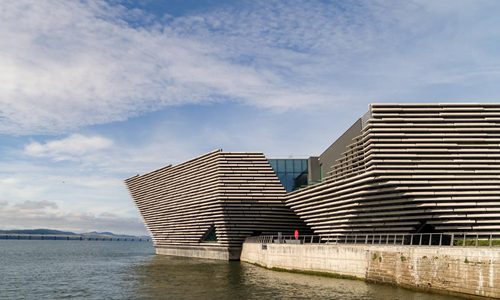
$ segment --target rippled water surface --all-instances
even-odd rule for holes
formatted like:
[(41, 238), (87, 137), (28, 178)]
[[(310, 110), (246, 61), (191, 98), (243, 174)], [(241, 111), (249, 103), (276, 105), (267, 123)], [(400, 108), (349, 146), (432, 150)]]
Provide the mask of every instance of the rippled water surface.
[(392, 286), (369, 284), (359, 281), (334, 279), (317, 276), (295, 274), (272, 271), (244, 263), (215, 261), (154, 255), (154, 249), (151, 243), (141, 242), (91, 242), (69, 241), (0, 241), (0, 299), (240, 299), (360, 299), (443, 300), (456, 298), (415, 292)]

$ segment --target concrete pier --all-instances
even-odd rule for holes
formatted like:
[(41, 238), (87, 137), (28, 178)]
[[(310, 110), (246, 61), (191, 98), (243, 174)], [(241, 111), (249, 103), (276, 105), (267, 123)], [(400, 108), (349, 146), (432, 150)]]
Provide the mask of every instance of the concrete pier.
[(244, 243), (241, 255), (241, 261), (257, 264), (269, 268), (277, 268), (300, 271), (309, 271), (336, 274), (342, 276), (354, 277), (371, 282), (388, 283), (412, 289), (463, 297), (470, 299), (500, 299), (500, 249), (491, 248), (457, 247), (427, 247), (364, 245), (336, 245), (316, 244), (308, 245)]

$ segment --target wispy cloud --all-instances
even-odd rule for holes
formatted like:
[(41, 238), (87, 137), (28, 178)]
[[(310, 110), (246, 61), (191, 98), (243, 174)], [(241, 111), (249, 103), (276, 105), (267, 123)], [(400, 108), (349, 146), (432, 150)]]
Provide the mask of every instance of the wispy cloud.
[[(123, 176), (128, 173), (145, 172), (151, 169), (162, 165), (187, 159), (196, 153), (187, 146), (185, 139), (180, 134), (175, 135), (153, 127), (150, 131), (151, 135), (144, 144), (133, 141), (126, 143), (117, 143), (111, 138), (98, 135), (73, 134), (65, 137), (57, 138), (50, 138), (42, 142), (33, 141), (24, 146), (23, 154), (26, 159), (34, 159), (42, 162), (46, 159), (56, 162), (73, 162), (72, 168), (76, 168), (81, 179), (76, 181), (73, 177), (72, 183), (78, 182), (82, 185), (90, 186), (95, 185), (105, 185), (116, 180), (107, 180), (103, 178), (92, 179), (85, 174), (117, 174)], [(49, 172), (50, 170), (39, 170), (35, 172)], [(3, 180), (18, 180), (20, 179), (8, 178)]]
[[(293, 1), (246, 1), (236, 7), (183, 17), (158, 19), (141, 10), (127, 8), (101, 0), (63, 1), (8, 0), (1, 2), (0, 19), (0, 132), (19, 134), (60, 133), (87, 125), (118, 121), (170, 106), (227, 101), (237, 101), (250, 105), (282, 111), (289, 109), (333, 109), (337, 103), (383, 101), (413, 92), (417, 96), (422, 88), (439, 84), (466, 85), (497, 81), (500, 77), (500, 62), (494, 41), (500, 36), (499, 22), (495, 12), (499, 5), (497, 1), (406, 1), (397, 3), (382, 1)], [(463, 95), (455, 101), (470, 101), (471, 95)]]
[(25, 147), (25, 153), (29, 155), (40, 157), (47, 157), (51, 158), (55, 161), (72, 160), (80, 160), (85, 156), (93, 155), (97, 152), (113, 147), (113, 140), (99, 136), (86, 136), (78, 134), (73, 134), (66, 138), (58, 140), (52, 140), (43, 144), (38, 142), (32, 142)]
[(181, 37), (167, 27), (158, 26), (134, 28), (127, 22), (131, 12), (120, 6), (112, 6), (103, 1), (68, 1), (64, 2), (51, 0), (45, 2), (22, 0), (2, 2), (0, 32), (5, 46), (0, 51), (1, 61), (0, 90), (2, 97), (0, 104), (0, 131), (6, 133), (47, 133), (62, 132), (85, 125), (98, 124), (121, 120), (170, 105), (219, 101), (227, 97), (242, 98), (256, 90), (272, 88), (263, 75), (253, 68), (231, 63), (217, 57), (217, 48), (189, 37)]
[(22, 210), (33, 210), (44, 209), (48, 207), (55, 209), (59, 208), (58, 207), (56, 203), (51, 201), (24, 201), (26, 202), (14, 204), (14, 207), (19, 209)]

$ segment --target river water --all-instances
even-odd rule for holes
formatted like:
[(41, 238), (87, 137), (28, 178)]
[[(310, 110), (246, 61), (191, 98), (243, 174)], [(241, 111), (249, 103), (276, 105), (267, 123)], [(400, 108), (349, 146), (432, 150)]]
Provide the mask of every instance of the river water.
[(151, 243), (146, 242), (60, 241), (11, 241), (0, 240), (0, 299), (224, 299), (344, 299), (349, 300), (359, 299), (442, 300), (458, 298), (415, 292), (388, 285), (368, 284), (362, 281), (333, 279), (319, 276), (305, 275), (271, 271), (245, 263), (217, 261), (154, 255), (154, 249)]

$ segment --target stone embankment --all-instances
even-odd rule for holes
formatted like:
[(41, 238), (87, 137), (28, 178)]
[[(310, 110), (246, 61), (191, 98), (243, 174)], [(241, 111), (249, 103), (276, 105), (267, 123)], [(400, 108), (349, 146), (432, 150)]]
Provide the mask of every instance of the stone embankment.
[(462, 297), (470, 299), (500, 299), (500, 250), (493, 248), (457, 247), (424, 247), (369, 245), (339, 245), (313, 244), (309, 245), (244, 243), (241, 255), (241, 261), (257, 264), (269, 268), (275, 268), (314, 273), (327, 273), (333, 276), (362, 279), (370, 282), (395, 284), (406, 288)]

